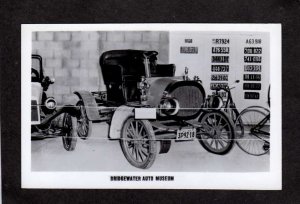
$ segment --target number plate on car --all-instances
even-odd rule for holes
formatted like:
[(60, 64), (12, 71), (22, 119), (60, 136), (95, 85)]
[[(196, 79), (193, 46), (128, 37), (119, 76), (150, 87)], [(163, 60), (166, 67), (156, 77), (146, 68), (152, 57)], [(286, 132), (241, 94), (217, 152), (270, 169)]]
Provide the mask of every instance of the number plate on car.
[(193, 140), (196, 136), (196, 130), (195, 128), (192, 128), (188, 129), (182, 129), (177, 131), (177, 134), (176, 139), (179, 140)]

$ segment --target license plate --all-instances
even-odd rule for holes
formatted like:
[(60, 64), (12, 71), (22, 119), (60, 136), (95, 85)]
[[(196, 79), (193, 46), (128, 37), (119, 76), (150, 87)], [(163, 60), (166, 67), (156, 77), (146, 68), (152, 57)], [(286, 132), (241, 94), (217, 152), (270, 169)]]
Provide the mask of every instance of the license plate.
[(177, 134), (176, 139), (179, 140), (193, 140), (196, 136), (196, 130), (195, 128), (192, 128), (188, 129), (182, 129), (177, 131)]

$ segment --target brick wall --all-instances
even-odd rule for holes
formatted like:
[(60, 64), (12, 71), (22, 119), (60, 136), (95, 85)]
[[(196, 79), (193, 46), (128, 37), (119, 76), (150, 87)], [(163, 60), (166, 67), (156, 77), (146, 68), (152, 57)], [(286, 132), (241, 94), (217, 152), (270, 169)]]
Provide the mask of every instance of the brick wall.
[(168, 32), (154, 32), (150, 31), (140, 32), (106, 32), (100, 31), (102, 32), (32, 32), (32, 54), (38, 54), (42, 56), (45, 75), (55, 78), (55, 83), (49, 87), (47, 92), (48, 96), (54, 96), (59, 104), (73, 104), (79, 99), (72, 93), (76, 90), (86, 90), (90, 91), (105, 90), (99, 64), (99, 58), (102, 53), (109, 50), (118, 49), (132, 49), (155, 50), (159, 52), (158, 59), (158, 63), (168, 63), (169, 49), (169, 36)]

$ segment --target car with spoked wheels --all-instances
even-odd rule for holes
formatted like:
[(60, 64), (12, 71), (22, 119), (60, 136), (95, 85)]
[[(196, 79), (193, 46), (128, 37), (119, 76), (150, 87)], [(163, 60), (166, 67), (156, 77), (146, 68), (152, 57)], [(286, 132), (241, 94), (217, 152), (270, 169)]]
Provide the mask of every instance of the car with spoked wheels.
[(58, 107), (55, 98), (51, 96), (47, 96), (46, 93), (50, 85), (54, 83), (54, 79), (48, 76), (44, 76), (43, 63), (41, 55), (32, 55), (31, 82), (31, 140), (43, 139), (51, 137), (62, 137), (63, 147), (68, 151), (74, 150), (76, 145), (78, 128), (77, 127), (78, 122), (81, 115), (80, 109), (73, 105), (66, 105)]
[(138, 168), (145, 169), (151, 167), (158, 153), (167, 153), (171, 147), (172, 141), (186, 141), (199, 140), (205, 149), (216, 154), (225, 154), (232, 148), (234, 136), (233, 122), (223, 111), (211, 104), (206, 103), (206, 98), (205, 91), (199, 78), (189, 79), (187, 67), (183, 76), (175, 76), (175, 64), (157, 64), (157, 58), (158, 52), (154, 51), (136, 50), (112, 50), (103, 53), (99, 61), (106, 91), (97, 91), (93, 92), (83, 91), (76, 91), (75, 94), (79, 97), (78, 106), (81, 112), (79, 122), (77, 124), (77, 133), (80, 137), (85, 139), (89, 137), (92, 123), (101, 122), (106, 122), (109, 126), (108, 138), (111, 140), (119, 140), (123, 152), (125, 157), (131, 165)]

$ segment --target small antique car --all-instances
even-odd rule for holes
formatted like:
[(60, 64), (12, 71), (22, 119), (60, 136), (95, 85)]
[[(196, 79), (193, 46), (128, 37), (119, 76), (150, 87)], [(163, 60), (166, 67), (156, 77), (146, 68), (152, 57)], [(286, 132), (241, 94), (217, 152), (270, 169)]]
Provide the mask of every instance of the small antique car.
[(87, 138), (89, 134), (91, 126), (91, 122), (106, 122), (109, 126), (109, 131), (108, 138), (112, 140), (119, 140), (123, 153), (130, 164), (138, 168), (147, 169), (153, 164), (159, 148), (159, 153), (166, 153), (170, 150), (172, 140), (179, 141), (185, 141), (198, 140), (206, 150), (218, 154), (225, 154), (232, 148), (234, 136), (233, 124), (226, 114), (212, 104), (207, 106), (205, 94), (205, 91), (198, 77), (194, 77), (194, 80), (190, 80), (188, 76), (188, 70), (187, 68), (182, 76), (175, 76), (175, 65), (171, 64), (157, 64), (157, 58), (158, 52), (154, 51), (132, 50), (111, 50), (103, 53), (100, 58), (100, 65), (106, 90), (94, 92), (80, 91), (74, 92), (80, 99), (77, 105), (81, 111), (81, 123), (78, 123), (78, 135), (82, 138)]
[(48, 137), (62, 136), (63, 144), (64, 148), (68, 151), (74, 150), (76, 144), (77, 136), (77, 129), (78, 119), (81, 116), (80, 111), (77, 107), (71, 105), (67, 105), (57, 108), (57, 103), (54, 97), (48, 97), (46, 93), (48, 89), (49, 85), (54, 84), (54, 79), (50, 79), (48, 76), (44, 76), (43, 67), (42, 57), (39, 55), (32, 55), (31, 82), (31, 139), (38, 139)]

